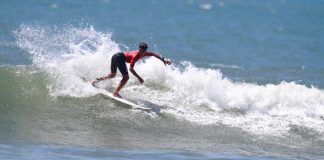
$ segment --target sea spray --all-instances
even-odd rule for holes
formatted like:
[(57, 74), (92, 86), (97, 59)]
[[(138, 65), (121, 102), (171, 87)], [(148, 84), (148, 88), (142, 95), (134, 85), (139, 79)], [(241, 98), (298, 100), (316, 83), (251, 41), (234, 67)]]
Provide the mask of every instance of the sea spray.
[(53, 96), (90, 96), (95, 94), (95, 93), (91, 86), (85, 84), (79, 77), (85, 75), (92, 77), (107, 74), (110, 62), (109, 61), (111, 55), (119, 50), (118, 45), (111, 40), (111, 34), (107, 33), (106, 34), (95, 31), (93, 27), (81, 29), (70, 27), (65, 27), (61, 30), (55, 27), (53, 29), (44, 27), (25, 25), (21, 25), (19, 30), (15, 31), (17, 38), (17, 45), (24, 49), (29, 53), (34, 64), (48, 73), (53, 80), (53, 83), (48, 85), (50, 92)]

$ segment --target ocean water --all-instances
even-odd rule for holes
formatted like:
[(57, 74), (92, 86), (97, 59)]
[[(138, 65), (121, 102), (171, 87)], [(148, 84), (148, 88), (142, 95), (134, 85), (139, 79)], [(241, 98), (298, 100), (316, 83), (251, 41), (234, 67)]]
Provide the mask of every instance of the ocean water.
[[(249, 0), (103, 0), (86, 1), (42, 0), (17, 1), (13, 0), (0, 0), (0, 159), (172, 159), (177, 160), (192, 159), (266, 160), (271, 159), (324, 159), (324, 22), (321, 18), (324, 14), (324, 1), (276, 0), (267, 1)], [(108, 74), (110, 70), (110, 57), (117, 52), (136, 49), (139, 42), (147, 42), (151, 51), (159, 53), (173, 61), (173, 65), (165, 66), (158, 59), (147, 58), (135, 64), (135, 69), (145, 82), (142, 86), (133, 75), (120, 94), (126, 98), (151, 109), (147, 111), (131, 109), (124, 105), (97, 93), (91, 85), (82, 81), (79, 76), (91, 79)], [(121, 78), (117, 72), (117, 78), (99, 83), (99, 86), (112, 92)]]

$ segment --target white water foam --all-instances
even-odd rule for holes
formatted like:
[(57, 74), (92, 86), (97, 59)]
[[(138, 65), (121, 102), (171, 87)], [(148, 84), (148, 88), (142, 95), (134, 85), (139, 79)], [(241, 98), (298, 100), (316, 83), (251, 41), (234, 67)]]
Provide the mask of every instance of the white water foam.
[(92, 86), (83, 82), (79, 77), (83, 76), (93, 77), (106, 74), (110, 65), (109, 59), (112, 54), (119, 51), (118, 44), (112, 41), (110, 33), (103, 33), (95, 31), (93, 27), (83, 28), (85, 29), (79, 29), (71, 27), (64, 27), (64, 29), (50, 28), (35, 26), (22, 25), (15, 33), (17, 38), (17, 45), (24, 49), (29, 53), (34, 64), (48, 73), (53, 81), (53, 83), (48, 85), (51, 95), (56, 96), (73, 96), (77, 97), (92, 96), (96, 93)]
[[(155, 62), (147, 61), (145, 65), (151, 66), (148, 67), (141, 66), (140, 70), (143, 72), (146, 77), (162, 83), (170, 89), (172, 93), (161, 94), (159, 98), (165, 94), (168, 97), (173, 97), (168, 105), (177, 109), (168, 111), (173, 114), (190, 121), (205, 125), (214, 124), (224, 124), (229, 126), (241, 128), (244, 130), (257, 134), (266, 134), (280, 136), (288, 133), (292, 126), (298, 126), (310, 129), (320, 133), (324, 133), (324, 91), (313, 87), (311, 88), (292, 82), (283, 82), (277, 85), (271, 84), (263, 85), (235, 82), (223, 77), (219, 70), (207, 69), (198, 68), (187, 62), (183, 63), (185, 69), (181, 70), (175, 67), (165, 69), (157, 67)], [(155, 76), (150, 78), (150, 74)]]
[[(188, 62), (165, 67), (158, 59), (150, 58), (143, 62), (139, 62), (135, 68), (145, 81), (144, 85), (140, 85), (136, 79), (132, 77), (121, 93), (135, 99), (145, 100), (161, 106), (168, 106), (162, 112), (171, 114), (180, 119), (184, 119), (201, 125), (220, 124), (240, 128), (253, 134), (282, 135), (289, 133), (292, 126), (300, 126), (319, 133), (324, 133), (324, 91), (313, 87), (309, 88), (293, 82), (284, 82), (277, 84), (259, 85), (232, 81), (224, 77), (219, 70), (198, 68)], [(51, 96), (74, 96), (79, 97), (92, 96), (96, 93), (89, 84), (83, 82), (77, 77), (87, 74), (88, 79), (107, 75), (110, 69), (110, 57), (120, 50), (118, 44), (111, 40), (111, 34), (99, 32), (92, 27), (83, 28), (67, 27), (63, 29), (55, 28), (54, 29), (36, 26), (22, 25), (15, 33), (17, 37), (17, 44), (31, 55), (34, 64), (48, 73), (53, 80), (48, 86)], [(115, 86), (121, 78), (117, 78), (101, 83), (102, 87)]]

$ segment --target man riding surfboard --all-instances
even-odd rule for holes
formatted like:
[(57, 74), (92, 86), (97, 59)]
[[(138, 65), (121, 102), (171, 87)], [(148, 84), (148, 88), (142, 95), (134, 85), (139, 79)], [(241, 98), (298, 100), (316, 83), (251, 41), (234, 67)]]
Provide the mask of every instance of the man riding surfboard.
[(153, 56), (159, 59), (166, 65), (170, 65), (171, 61), (162, 57), (158, 54), (153, 52), (147, 52), (148, 46), (146, 43), (140, 43), (138, 49), (138, 50), (122, 52), (114, 54), (111, 59), (111, 72), (106, 76), (101, 77), (92, 82), (92, 85), (95, 86), (95, 84), (103, 80), (107, 79), (111, 79), (115, 77), (116, 76), (117, 68), (118, 68), (121, 73), (123, 78), (122, 79), (113, 93), (113, 96), (117, 97), (122, 98), (119, 94), (119, 92), (122, 88), (127, 82), (129, 78), (126, 62), (131, 64), (130, 65), (130, 72), (136, 77), (137, 77), (141, 84), (145, 81), (138, 75), (134, 69), (134, 66), (137, 61), (142, 58), (146, 56)]

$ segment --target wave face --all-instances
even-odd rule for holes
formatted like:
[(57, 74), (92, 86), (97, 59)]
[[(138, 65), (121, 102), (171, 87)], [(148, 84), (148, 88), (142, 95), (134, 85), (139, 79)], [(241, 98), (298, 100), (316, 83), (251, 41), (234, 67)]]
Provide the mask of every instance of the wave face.
[[(235, 82), (225, 77), (220, 70), (204, 68), (199, 68), (188, 62), (180, 62), (167, 67), (154, 58), (150, 58), (137, 64), (135, 68), (145, 81), (144, 85), (140, 85), (133, 76), (121, 93), (127, 98), (151, 102), (158, 106), (165, 106), (160, 113), (174, 116), (177, 120), (184, 120), (201, 125), (222, 125), (241, 129), (254, 135), (262, 135), (283, 136), (295, 131), (295, 128), (303, 128), (315, 134), (324, 134), (324, 91), (314, 87), (309, 87), (291, 82), (283, 82), (276, 84), (261, 85), (241, 82)], [(93, 27), (77, 28), (73, 27), (53, 28), (31, 25), (22, 25), (15, 33), (17, 39), (16, 43), (21, 48), (27, 51), (36, 67), (46, 74), (47, 80), (46, 87), (52, 97), (79, 97), (87, 98), (97, 94), (89, 84), (82, 81), (79, 77), (84, 76), (90, 79), (108, 74), (110, 69), (110, 58), (113, 54), (122, 50), (123, 45), (115, 43), (112, 39), (112, 34), (99, 32)], [(120, 80), (120, 76), (112, 80), (107, 80), (99, 85), (111, 91)]]

